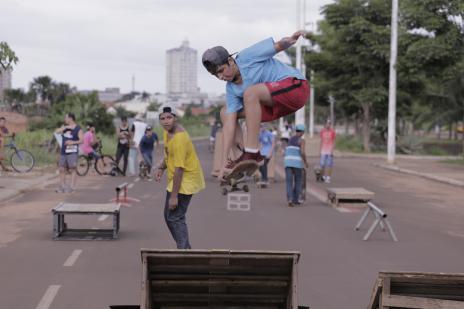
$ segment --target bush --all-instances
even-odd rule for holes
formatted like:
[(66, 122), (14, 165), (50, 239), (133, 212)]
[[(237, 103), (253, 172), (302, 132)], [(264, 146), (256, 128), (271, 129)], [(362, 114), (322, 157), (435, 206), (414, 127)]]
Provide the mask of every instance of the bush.
[(362, 142), (360, 138), (356, 136), (352, 136), (340, 135), (336, 137), (336, 149), (340, 151), (344, 151), (357, 153), (361, 153), (364, 151)]

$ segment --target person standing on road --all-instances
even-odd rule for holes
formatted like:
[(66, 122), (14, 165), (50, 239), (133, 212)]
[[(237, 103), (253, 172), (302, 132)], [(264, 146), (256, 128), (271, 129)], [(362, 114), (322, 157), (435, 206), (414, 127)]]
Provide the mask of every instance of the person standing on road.
[(140, 119), (140, 116), (137, 116), (131, 128), (131, 132), (132, 140), (131, 147), (129, 153), (129, 173), (133, 176), (137, 176), (139, 173), (139, 164), (141, 155), (139, 151), (139, 145), (141, 140), (144, 135), (147, 124)]
[(127, 117), (123, 116), (121, 119), (121, 123), (118, 129), (117, 133), (118, 141), (116, 155), (116, 165), (119, 166), (119, 163), (122, 157), (123, 159), (123, 164), (122, 175), (125, 176), (127, 170), (128, 160), (130, 145), (131, 135), (129, 131), (129, 127)]
[(288, 206), (291, 207), (301, 204), (299, 198), (301, 193), (303, 180), (303, 169), (308, 167), (305, 152), (305, 142), (303, 138), (305, 127), (302, 123), (296, 126), (296, 134), (290, 138), (287, 146), (285, 149), (284, 159), (285, 175), (287, 196)]
[[(64, 118), (65, 124), (54, 132), (62, 135), (62, 140), (59, 164), (60, 178), (60, 184), (59, 188), (55, 190), (58, 193), (70, 193), (75, 190), (76, 182), (76, 171), (78, 156), (79, 145), (83, 143), (83, 133), (79, 125), (76, 124), (75, 119), (75, 115), (72, 113), (67, 113)], [(71, 186), (66, 186), (66, 172), (68, 169), (71, 174)]]
[(11, 172), (12, 170), (6, 167), (3, 162), (5, 158), (4, 149), (4, 147), (6, 143), (6, 138), (10, 137), (12, 138), (16, 137), (14, 132), (10, 134), (9, 131), (6, 126), (6, 118), (4, 117), (0, 117), (0, 165), (3, 171)]
[(139, 147), (140, 152), (144, 161), (148, 166), (149, 174), (149, 179), (152, 180), (153, 153), (154, 149), (154, 144), (156, 143), (157, 148), (159, 145), (159, 141), (158, 136), (157, 134), (153, 132), (153, 130), (151, 126), (147, 126), (145, 133), (140, 142)]
[(166, 223), (176, 243), (178, 249), (191, 249), (186, 221), (186, 217), (187, 209), (191, 200), (192, 196), (205, 188), (205, 182), (201, 165), (190, 137), (183, 127), (178, 124), (176, 110), (172, 105), (165, 104), (160, 108), (159, 117), (160, 122), (164, 129), (163, 137), (164, 143), (164, 158), (157, 169), (156, 176), (156, 181), (159, 182), (165, 170), (167, 169), (167, 190), (165, 204), (164, 215)]
[(260, 151), (261, 155), (265, 158), (263, 165), (258, 168), (261, 174), (261, 181), (264, 185), (268, 185), (268, 164), (271, 159), (274, 152), (275, 142), (274, 136), (262, 123), (261, 130), (259, 138), (260, 144)]
[(333, 164), (333, 154), (335, 147), (335, 143), (336, 135), (335, 131), (332, 127), (331, 121), (329, 118), (326, 122), (325, 127), (321, 130), (320, 135), (320, 166), (322, 170), (322, 177), (325, 183), (330, 183), (331, 179)]

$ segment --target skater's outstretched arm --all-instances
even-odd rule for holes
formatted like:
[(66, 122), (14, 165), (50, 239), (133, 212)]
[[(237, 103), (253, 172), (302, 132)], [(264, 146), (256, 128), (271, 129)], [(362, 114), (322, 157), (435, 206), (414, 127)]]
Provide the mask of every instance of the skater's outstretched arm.
[(307, 32), (303, 30), (298, 30), (300, 31), (295, 32), (292, 36), (283, 38), (279, 41), (274, 44), (274, 47), (277, 53), (279, 52), (287, 49), (294, 44), (295, 44), (299, 37), (301, 36), (305, 37), (308, 33)]

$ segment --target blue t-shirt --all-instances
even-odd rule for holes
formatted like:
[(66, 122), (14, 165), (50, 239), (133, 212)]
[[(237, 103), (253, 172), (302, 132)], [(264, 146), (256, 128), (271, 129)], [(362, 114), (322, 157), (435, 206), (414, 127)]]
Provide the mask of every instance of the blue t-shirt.
[(261, 146), (260, 152), (262, 156), (269, 157), (271, 153), (272, 145), (274, 139), (274, 135), (269, 131), (267, 130), (265, 130), (260, 132), (259, 139)]
[(146, 135), (143, 136), (140, 142), (139, 146), (142, 153), (149, 153), (153, 152), (155, 142), (158, 141), (158, 137), (156, 133), (152, 133), (151, 137), (149, 137)]
[(295, 77), (299, 79), (305, 80), (305, 78), (299, 70), (283, 63), (273, 57), (276, 53), (274, 46), (274, 41), (271, 37), (249, 47), (240, 52), (236, 58), (236, 62), (239, 68), (243, 82), (240, 84), (235, 84), (231, 82), (227, 82), (226, 89), (227, 113), (239, 112), (243, 107), (243, 95), (245, 90), (249, 87), (256, 84), (268, 82), (274, 82), (282, 80), (289, 77)]
[(72, 145), (65, 145), (65, 142), (69, 140), (76, 141), (80, 140), (79, 139), (79, 132), (81, 129), (79, 125), (77, 125), (72, 129), (68, 127), (65, 128), (62, 134), (62, 140), (61, 155), (76, 154), (78, 153), (79, 149), (79, 145), (74, 144)]

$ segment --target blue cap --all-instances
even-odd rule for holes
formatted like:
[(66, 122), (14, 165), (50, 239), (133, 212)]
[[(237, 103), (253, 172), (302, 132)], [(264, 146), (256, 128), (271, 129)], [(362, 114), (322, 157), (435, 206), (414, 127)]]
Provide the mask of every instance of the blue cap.
[(303, 124), (297, 124), (295, 129), (297, 130), (295, 131), (303, 131), (304, 133), (305, 129), (305, 125)]

